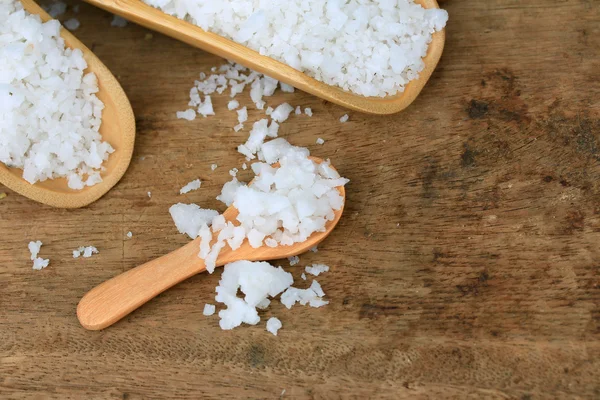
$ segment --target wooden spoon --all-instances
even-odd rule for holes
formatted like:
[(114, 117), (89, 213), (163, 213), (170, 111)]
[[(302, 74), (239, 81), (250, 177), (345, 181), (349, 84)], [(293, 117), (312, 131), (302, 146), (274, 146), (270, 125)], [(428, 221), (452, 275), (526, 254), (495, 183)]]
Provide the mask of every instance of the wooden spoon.
[[(82, 298), (77, 307), (77, 315), (80, 322), (83, 327), (90, 330), (101, 330), (115, 323), (151, 299), (175, 285), (205, 270), (205, 262), (198, 257), (200, 246), (200, 238), (197, 238), (183, 247), (159, 258), (129, 270), (101, 284), (90, 291)], [(315, 232), (306, 241), (288, 246), (269, 247), (265, 246), (255, 249), (250, 246), (247, 240), (234, 252), (227, 244), (219, 254), (216, 265), (221, 266), (238, 260), (264, 261), (289, 257), (304, 253), (324, 240), (332, 231), (339, 221), (343, 212), (343, 207), (336, 212), (333, 220), (327, 223), (325, 232)], [(235, 223), (238, 211), (231, 205), (223, 214), (226, 220)], [(337, 188), (341, 196), (345, 199), (345, 190), (343, 186)], [(322, 160), (310, 157), (319, 164)], [(217, 241), (214, 237), (211, 246)]]
[[(87, 2), (130, 20), (150, 29), (158, 31), (166, 35), (227, 59), (235, 61), (247, 67), (284, 82), (304, 91), (345, 107), (362, 112), (376, 114), (391, 114), (401, 111), (414, 101), (432, 74), (441, 56), (445, 41), (445, 30), (434, 33), (426, 56), (423, 60), (425, 65), (418, 78), (410, 82), (402, 93), (385, 97), (365, 97), (319, 81), (285, 64), (266, 56), (262, 56), (257, 52), (235, 42), (215, 34), (207, 32), (192, 24), (169, 15), (138, 0), (84, 0)], [(414, 0), (425, 8), (439, 8), (436, 0)]]
[[(135, 120), (131, 106), (123, 90), (117, 80), (95, 55), (84, 45), (65, 29), (61, 27), (61, 36), (65, 41), (67, 47), (81, 49), (88, 66), (85, 72), (94, 72), (98, 78), (99, 90), (97, 96), (105, 105), (102, 116), (102, 123), (99, 131), (103, 138), (111, 144), (115, 150), (103, 164), (106, 170), (101, 173), (103, 181), (95, 186), (87, 187), (81, 190), (73, 190), (68, 187), (66, 178), (56, 179), (31, 184), (22, 178), (23, 170), (15, 168), (9, 168), (0, 162), (0, 183), (17, 192), (36, 201), (56, 207), (63, 208), (76, 208), (85, 206), (95, 201), (111, 189), (123, 176), (130, 162), (133, 152), (135, 136)], [(45, 23), (52, 18), (32, 0), (21, 0), (25, 10), (33, 14), (38, 14)]]

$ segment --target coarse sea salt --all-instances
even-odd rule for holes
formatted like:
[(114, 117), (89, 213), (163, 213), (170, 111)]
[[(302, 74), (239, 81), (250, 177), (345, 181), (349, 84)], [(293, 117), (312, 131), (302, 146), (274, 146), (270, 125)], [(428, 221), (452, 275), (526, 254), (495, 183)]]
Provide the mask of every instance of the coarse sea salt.
[(306, 266), (305, 268), (305, 272), (313, 275), (316, 276), (324, 272), (328, 272), (329, 270), (329, 266), (322, 264), (314, 264), (311, 266)]
[(180, 194), (185, 194), (198, 189), (201, 187), (201, 182), (199, 178), (188, 183), (180, 189)]
[(32, 268), (35, 270), (40, 270), (47, 267), (49, 264), (50, 259), (44, 259), (38, 257), (41, 247), (43, 243), (40, 241), (32, 241), (28, 243), (28, 248), (31, 254), (30, 258), (33, 262)]
[(92, 256), (94, 254), (98, 254), (99, 252), (96, 247), (92, 246), (82, 246), (72, 252), (73, 256), (73, 258), (78, 258), (81, 256), (84, 258), (88, 258)]
[(114, 150), (109, 143), (103, 141), (99, 131), (104, 104), (97, 98), (98, 86), (96, 76), (92, 73), (84, 73), (88, 66), (80, 50), (66, 48), (64, 40), (60, 36), (60, 23), (54, 19), (43, 24), (40, 18), (25, 11), (18, 0), (0, 1), (0, 102), (0, 161), (8, 166), (23, 169), (23, 178), (30, 183), (65, 177), (70, 188), (78, 190), (101, 182), (102, 164)]
[[(282, 325), (281, 321), (277, 318), (275, 317), (271, 317), (267, 322), (266, 326), (266, 330), (273, 334), (273, 335), (277, 336), (278, 330), (281, 329)], [(283, 394), (285, 391), (284, 389)]]
[(190, 238), (195, 239), (198, 235), (200, 228), (204, 225), (210, 225), (215, 217), (219, 215), (218, 211), (207, 209), (203, 209), (195, 204), (188, 204), (178, 203), (169, 207), (169, 211), (174, 222), (179, 232), (183, 234), (187, 234)]
[(216, 310), (216, 309), (215, 305), (209, 304), (205, 304), (203, 311), (203, 315), (208, 316), (210, 316), (214, 314)]
[[(259, 140), (252, 146), (252, 134), (246, 146), (257, 153), (260, 162), (253, 163), (251, 167), (255, 175), (250, 187), (239, 182), (236, 177), (224, 185), (221, 195), (217, 198), (228, 206), (233, 205), (239, 212), (236, 218), (237, 227), (232, 221), (226, 222), (221, 214), (212, 221), (212, 230), (200, 228), (207, 235), (200, 240), (208, 251), (200, 251), (199, 256), (205, 260), (207, 270), (211, 273), (215, 267), (215, 262), (221, 249), (226, 245), (235, 251), (246, 238), (251, 247), (257, 248), (262, 246), (289, 245), (307, 240), (312, 233), (325, 231), (327, 222), (334, 219), (336, 210), (342, 209), (344, 201), (337, 188), (346, 184), (348, 180), (342, 177), (330, 166), (328, 160), (318, 164), (309, 158), (310, 153), (307, 149), (293, 146), (280, 137), (263, 144)], [(210, 246), (213, 235), (217, 235), (217, 242)], [(264, 123), (261, 140), (266, 133)], [(271, 166), (278, 161), (280, 167)], [(272, 239), (267, 244), (266, 239)]]
[[(365, 96), (386, 96), (401, 92), (409, 81), (417, 78), (424, 67), (423, 58), (426, 54), (433, 33), (444, 28), (448, 18), (447, 11), (439, 9), (426, 9), (410, 0), (382, 0), (376, 1), (354, 0), (279, 0), (267, 1), (245, 0), (212, 1), (205, 0), (143, 0), (144, 2), (160, 9), (164, 12), (197, 25), (206, 30), (237, 42), (264, 55), (285, 63), (325, 83)], [(260, 103), (260, 98), (251, 97), (255, 103)], [(286, 86), (285, 91), (292, 90)]]

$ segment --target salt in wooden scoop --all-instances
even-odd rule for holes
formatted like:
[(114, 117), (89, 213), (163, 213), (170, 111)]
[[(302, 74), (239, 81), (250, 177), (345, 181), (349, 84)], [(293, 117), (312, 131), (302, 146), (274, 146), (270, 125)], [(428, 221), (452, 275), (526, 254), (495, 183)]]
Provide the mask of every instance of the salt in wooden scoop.
[[(99, 132), (104, 140), (110, 143), (115, 150), (103, 164), (105, 170), (101, 172), (103, 181), (95, 185), (79, 190), (70, 189), (65, 178), (47, 180), (31, 184), (22, 178), (23, 170), (15, 168), (9, 168), (4, 164), (0, 162), (0, 183), (24, 196), (48, 205), (61, 208), (76, 208), (85, 206), (93, 202), (105, 194), (119, 181), (126, 171), (132, 158), (135, 138), (135, 118), (129, 101), (117, 80), (95, 55), (73, 35), (65, 29), (61, 27), (61, 36), (64, 40), (67, 47), (80, 49), (88, 66), (85, 72), (95, 72), (100, 90), (96, 95), (105, 105), (102, 116), (102, 122)], [(44, 23), (52, 18), (32, 0), (21, 0), (24, 9), (30, 13), (39, 15)]]
[[(398, 112), (409, 106), (417, 97), (434, 71), (442, 54), (445, 41), (445, 29), (434, 33), (426, 55), (423, 59), (424, 67), (418, 78), (409, 82), (403, 92), (388, 97), (365, 97), (319, 81), (283, 63), (259, 53), (224, 37), (208, 32), (193, 24), (169, 15), (138, 0), (83, 0), (91, 4), (123, 17), (140, 25), (159, 32), (191, 45), (233, 61), (304, 91), (347, 108), (367, 113), (378, 114), (389, 114)], [(437, 0), (414, 0), (424, 8), (439, 8)]]
[[(183, 247), (166, 255), (125, 272), (95, 287), (82, 298), (77, 307), (77, 315), (82, 327), (91, 330), (101, 330), (115, 323), (151, 299), (173, 286), (205, 270), (205, 261), (198, 257), (200, 246), (200, 238), (197, 238)], [(305, 241), (286, 246), (252, 248), (246, 239), (236, 251), (226, 245), (220, 252), (215, 265), (220, 266), (239, 260), (264, 261), (289, 257), (304, 253), (321, 242), (329, 235), (340, 220), (344, 205), (334, 213), (334, 219), (327, 223), (325, 232), (315, 232)], [(226, 220), (235, 224), (238, 211), (231, 205), (223, 214)], [(341, 186), (336, 188), (345, 200), (345, 188)], [(321, 163), (321, 159), (310, 157), (314, 162)], [(217, 241), (214, 237), (211, 246)]]

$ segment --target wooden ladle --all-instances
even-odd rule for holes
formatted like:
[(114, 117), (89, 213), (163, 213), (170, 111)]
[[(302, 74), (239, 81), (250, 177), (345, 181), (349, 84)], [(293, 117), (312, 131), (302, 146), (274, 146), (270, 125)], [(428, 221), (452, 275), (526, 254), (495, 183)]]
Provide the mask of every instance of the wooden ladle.
[[(181, 248), (161, 257), (127, 271), (101, 284), (90, 291), (82, 298), (77, 307), (77, 315), (80, 322), (83, 327), (90, 330), (101, 330), (113, 324), (145, 303), (171, 287), (205, 270), (205, 262), (198, 257), (201, 238), (197, 238)], [(239, 260), (264, 261), (289, 257), (304, 253), (324, 240), (332, 231), (339, 221), (343, 212), (343, 207), (335, 212), (334, 219), (326, 224), (326, 230), (322, 232), (315, 232), (306, 241), (287, 246), (252, 248), (246, 239), (239, 248), (234, 251), (228, 246), (223, 247), (217, 259), (216, 265), (220, 266)], [(226, 220), (235, 223), (238, 211), (231, 205), (223, 214)], [(345, 190), (343, 186), (336, 188), (345, 200)], [(318, 164), (323, 160), (312, 157)]]
[[(434, 33), (426, 55), (423, 60), (425, 65), (418, 78), (410, 82), (402, 93), (385, 97), (365, 97), (319, 81), (289, 66), (223, 37), (203, 30), (197, 26), (169, 15), (138, 0), (83, 0), (91, 4), (123, 17), (150, 29), (155, 30), (191, 45), (236, 62), (324, 99), (351, 109), (372, 114), (392, 114), (402, 110), (412, 103), (421, 91), (435, 69), (443, 51), (445, 40), (445, 30)], [(437, 0), (414, 0), (425, 8), (439, 8)]]
[[(93, 202), (105, 194), (121, 179), (128, 167), (133, 153), (135, 134), (135, 121), (133, 112), (128, 99), (117, 80), (95, 55), (66, 29), (61, 28), (61, 36), (65, 41), (65, 45), (71, 48), (77, 48), (81, 50), (88, 66), (85, 72), (94, 72), (98, 78), (99, 90), (97, 96), (105, 105), (102, 116), (102, 123), (99, 131), (105, 141), (109, 142), (115, 150), (103, 164), (106, 169), (101, 174), (103, 181), (96, 185), (79, 190), (73, 190), (68, 187), (67, 180), (63, 178), (43, 181), (31, 184), (22, 178), (23, 170), (15, 168), (9, 168), (0, 162), (0, 183), (17, 192), (36, 201), (56, 207), (63, 208), (76, 208), (85, 206)], [(32, 0), (21, 0), (24, 7), (29, 13), (39, 15), (44, 22), (52, 18)]]

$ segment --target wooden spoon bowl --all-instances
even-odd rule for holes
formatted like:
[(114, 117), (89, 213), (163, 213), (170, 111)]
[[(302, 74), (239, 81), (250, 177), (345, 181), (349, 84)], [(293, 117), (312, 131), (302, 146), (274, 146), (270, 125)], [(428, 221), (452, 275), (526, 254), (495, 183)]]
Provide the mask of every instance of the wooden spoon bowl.
[[(108, 327), (169, 288), (205, 270), (204, 260), (198, 257), (201, 238), (196, 238), (185, 246), (168, 254), (127, 271), (95, 287), (82, 298), (77, 307), (77, 315), (82, 327), (91, 330), (100, 330)], [(226, 245), (220, 252), (215, 265), (220, 266), (239, 260), (262, 261), (286, 258), (304, 253), (324, 240), (333, 230), (341, 218), (344, 206), (334, 212), (334, 219), (327, 223), (324, 232), (315, 232), (305, 241), (286, 246), (252, 248), (246, 239), (236, 251)], [(226, 220), (238, 225), (236, 218), (239, 212), (231, 205), (223, 214)], [(341, 186), (336, 188), (345, 200), (345, 188)], [(320, 163), (320, 159), (311, 157), (315, 162)], [(211, 246), (217, 241), (214, 236)]]
[[(109, 142), (115, 150), (103, 164), (106, 169), (101, 174), (103, 181), (96, 185), (79, 190), (69, 189), (66, 178), (48, 180), (31, 184), (22, 178), (23, 170), (15, 168), (9, 168), (0, 162), (0, 182), (9, 188), (33, 200), (59, 208), (76, 208), (85, 206), (93, 202), (105, 194), (119, 181), (126, 171), (131, 160), (133, 152), (135, 136), (135, 121), (133, 112), (128, 99), (117, 80), (95, 55), (66, 29), (61, 28), (61, 36), (65, 41), (65, 45), (71, 48), (77, 48), (81, 50), (88, 65), (86, 72), (94, 72), (98, 78), (99, 90), (97, 96), (105, 105), (102, 116), (102, 123), (99, 131), (105, 141)], [(52, 18), (32, 0), (21, 0), (24, 7), (30, 13), (39, 15), (44, 22)]]
[[(235, 61), (247, 67), (324, 99), (356, 111), (375, 114), (391, 114), (401, 111), (415, 100), (432, 74), (442, 54), (445, 41), (445, 30), (434, 33), (426, 56), (423, 60), (425, 65), (418, 78), (407, 84), (404, 91), (393, 96), (381, 97), (365, 97), (319, 81), (289, 66), (223, 37), (203, 30), (197, 26), (169, 15), (138, 0), (84, 0), (91, 4), (123, 17), (138, 24), (227, 59)], [(414, 0), (425, 8), (439, 8), (437, 0)]]

